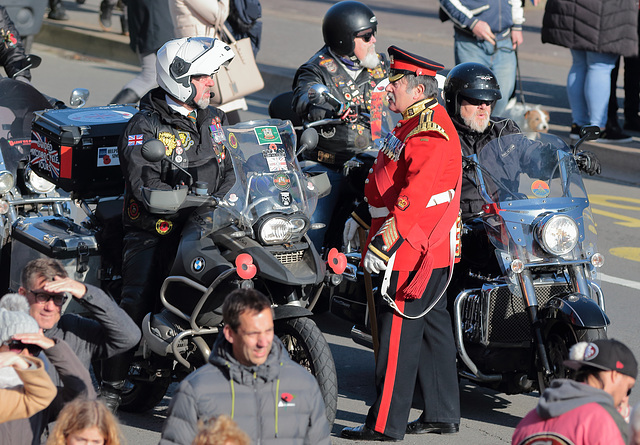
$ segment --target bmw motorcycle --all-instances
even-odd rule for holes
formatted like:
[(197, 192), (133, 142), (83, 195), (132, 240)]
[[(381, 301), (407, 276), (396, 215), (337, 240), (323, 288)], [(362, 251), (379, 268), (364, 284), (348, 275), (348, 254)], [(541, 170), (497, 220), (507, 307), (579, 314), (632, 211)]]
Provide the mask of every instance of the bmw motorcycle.
[[(475, 171), (477, 187), (486, 203), (481, 212), (465, 222), (462, 237), (462, 261), (456, 268), (448, 290), (458, 357), (458, 375), (478, 384), (508, 393), (520, 393), (544, 389), (552, 379), (568, 377), (569, 371), (563, 363), (571, 346), (577, 342), (606, 338), (606, 328), (610, 322), (605, 312), (605, 299), (597, 279), (597, 270), (605, 259), (596, 249), (596, 231), (587, 194), (576, 159), (577, 148), (585, 141), (597, 137), (597, 129), (586, 127), (580, 140), (572, 150), (557, 136), (543, 134), (533, 142), (521, 134), (502, 136), (487, 144), (478, 155), (463, 159), (463, 167)], [(346, 275), (332, 302), (332, 312), (357, 323), (351, 331), (354, 341), (371, 347), (365, 296)]]
[[(310, 217), (316, 205), (318, 189), (314, 183), (303, 175), (296, 159), (296, 135), (291, 124), (276, 120), (243, 122), (220, 130), (215, 135), (216, 141), (224, 143), (233, 162), (236, 182), (222, 200), (208, 195), (206, 183), (196, 182), (192, 187), (181, 186), (169, 191), (143, 189), (144, 204), (152, 213), (160, 215), (188, 209), (191, 215), (183, 231), (170, 274), (163, 282), (159, 297), (162, 307), (158, 313), (148, 313), (142, 324), (142, 340), (130, 369), (120, 408), (127, 411), (142, 411), (152, 408), (162, 399), (171, 382), (180, 380), (207, 361), (215, 338), (223, 329), (221, 306), (227, 294), (237, 288), (256, 288), (271, 299), (274, 316), (275, 332), (283, 342), (292, 359), (303, 366), (316, 377), (323, 395), (330, 424), (335, 419), (337, 404), (337, 379), (334, 361), (326, 340), (312, 319), (308, 308), (314, 291), (322, 282), (335, 280), (342, 272), (346, 260), (336, 252), (329, 255), (329, 268), (306, 237)], [(113, 201), (99, 201), (83, 225), (90, 230), (99, 231)], [(142, 147), (143, 156), (151, 162), (170, 162), (162, 142), (153, 139)], [(302, 135), (302, 146), (313, 146), (317, 141), (317, 132)]]

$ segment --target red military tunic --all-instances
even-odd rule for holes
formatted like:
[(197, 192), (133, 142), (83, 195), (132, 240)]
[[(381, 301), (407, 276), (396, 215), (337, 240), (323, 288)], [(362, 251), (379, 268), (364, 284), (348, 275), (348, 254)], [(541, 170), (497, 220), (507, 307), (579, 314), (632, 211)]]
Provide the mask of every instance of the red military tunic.
[[(397, 138), (394, 148), (381, 150), (365, 185), (365, 195), (372, 214), (371, 226), (367, 243), (372, 252), (386, 261), (395, 253), (393, 271), (415, 271), (421, 269), (419, 275), (426, 273), (426, 281), (431, 270), (450, 266), (453, 259), (448, 234), (459, 213), (459, 194), (461, 170), (461, 150), (457, 133), (446, 111), (435, 99), (418, 102), (405, 111), (403, 116), (408, 118), (399, 122), (392, 134)], [(441, 241), (442, 235), (443, 226), (447, 232), (447, 239)], [(386, 208), (389, 213), (385, 216), (379, 216), (386, 212), (381, 208)], [(419, 297), (422, 292), (418, 291), (413, 297)]]

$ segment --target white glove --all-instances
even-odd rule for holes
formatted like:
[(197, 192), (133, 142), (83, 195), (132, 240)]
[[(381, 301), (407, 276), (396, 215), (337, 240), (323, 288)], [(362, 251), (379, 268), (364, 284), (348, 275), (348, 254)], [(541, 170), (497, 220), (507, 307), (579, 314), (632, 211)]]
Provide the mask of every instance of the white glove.
[(347, 252), (358, 249), (359, 247), (359, 237), (357, 231), (359, 225), (353, 218), (349, 218), (346, 222), (343, 232), (343, 244)]
[(381, 259), (374, 254), (369, 250), (368, 250), (365, 256), (363, 263), (364, 269), (369, 273), (378, 273), (387, 269), (387, 264)]

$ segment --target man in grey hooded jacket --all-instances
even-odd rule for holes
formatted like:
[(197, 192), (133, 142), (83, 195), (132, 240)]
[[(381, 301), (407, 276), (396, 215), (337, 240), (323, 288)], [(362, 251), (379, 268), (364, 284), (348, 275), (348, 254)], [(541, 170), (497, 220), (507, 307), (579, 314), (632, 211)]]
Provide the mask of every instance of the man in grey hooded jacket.
[(274, 336), (273, 316), (268, 298), (254, 289), (239, 289), (229, 294), (223, 305), (224, 335), (219, 335), (214, 345), (208, 363), (191, 374), (182, 382), (171, 403), (168, 417), (163, 427), (160, 445), (179, 444), (190, 445), (197, 434), (199, 421), (205, 421), (223, 414), (230, 416), (250, 437), (253, 444), (330, 444), (328, 423), (325, 413), (325, 406), (317, 382), (311, 374), (290, 359), (280, 340)]

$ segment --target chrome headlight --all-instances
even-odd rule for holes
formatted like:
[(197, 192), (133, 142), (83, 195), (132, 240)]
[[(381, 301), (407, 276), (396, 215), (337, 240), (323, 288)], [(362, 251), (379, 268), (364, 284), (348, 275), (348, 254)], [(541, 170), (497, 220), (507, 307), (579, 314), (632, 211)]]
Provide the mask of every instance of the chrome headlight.
[(3, 170), (4, 171), (0, 171), (0, 194), (4, 194), (6, 193), (13, 188), (14, 184), (14, 177), (9, 171)]
[(545, 251), (555, 256), (563, 255), (573, 250), (578, 241), (579, 235), (579, 230), (575, 221), (571, 218), (565, 215), (553, 215), (544, 218), (536, 227), (536, 236), (537, 240)]
[(51, 192), (55, 189), (55, 185), (46, 179), (41, 177), (34, 172), (30, 167), (25, 170), (25, 185), (31, 192), (39, 194), (43, 194)]
[(295, 216), (290, 218), (283, 216), (278, 216), (265, 219), (259, 226), (257, 231), (260, 241), (266, 244), (281, 244), (292, 240), (295, 241), (303, 236), (307, 227), (307, 219)]
[(293, 227), (288, 219), (281, 217), (276, 217), (265, 220), (264, 222), (260, 227), (259, 232), (259, 236), (262, 241), (267, 244), (278, 244), (287, 242), (291, 238), (293, 231)]

